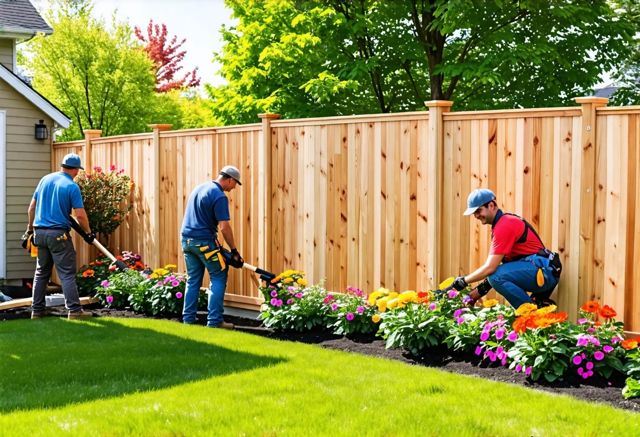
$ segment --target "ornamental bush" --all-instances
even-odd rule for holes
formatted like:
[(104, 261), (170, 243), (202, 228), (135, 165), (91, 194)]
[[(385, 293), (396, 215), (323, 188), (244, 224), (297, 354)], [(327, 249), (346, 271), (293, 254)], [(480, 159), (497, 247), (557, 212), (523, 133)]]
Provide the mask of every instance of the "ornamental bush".
[(143, 293), (145, 287), (142, 283), (146, 280), (145, 273), (132, 269), (112, 274), (106, 281), (104, 279), (96, 291), (96, 295), (100, 300), (102, 304), (110, 308), (117, 309), (125, 309), (129, 304), (129, 295)]
[(125, 219), (132, 207), (128, 201), (133, 185), (130, 177), (124, 174), (124, 170), (117, 170), (116, 165), (112, 165), (107, 173), (100, 167), (93, 167), (93, 174), (82, 171), (76, 176), (75, 181), (79, 186), (83, 197), (84, 207), (88, 217), (91, 229), (95, 233), (107, 237), (115, 231)]

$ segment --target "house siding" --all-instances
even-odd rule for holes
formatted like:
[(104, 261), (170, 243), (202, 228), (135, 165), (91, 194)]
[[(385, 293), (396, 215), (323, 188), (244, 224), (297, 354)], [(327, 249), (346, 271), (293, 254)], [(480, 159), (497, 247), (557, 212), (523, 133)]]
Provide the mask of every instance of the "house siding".
[(0, 63), (10, 70), (14, 72), (14, 59), (13, 55), (14, 49), (14, 39), (0, 38)]
[(6, 240), (6, 279), (13, 280), (32, 277), (35, 267), (35, 260), (29, 257), (20, 245), (20, 237), (26, 228), (27, 222), (27, 208), (39, 179), (51, 171), (51, 147), (50, 140), (40, 141), (34, 139), (34, 126), (42, 118), (51, 132), (53, 121), (35, 106), (0, 78), (0, 110), (6, 110), (6, 157), (1, 158), (6, 160), (6, 227), (7, 231)]

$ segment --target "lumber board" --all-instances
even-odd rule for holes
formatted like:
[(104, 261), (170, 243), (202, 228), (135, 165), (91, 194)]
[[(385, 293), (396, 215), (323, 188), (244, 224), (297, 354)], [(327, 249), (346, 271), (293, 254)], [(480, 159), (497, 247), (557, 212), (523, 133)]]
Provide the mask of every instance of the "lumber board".
[[(20, 299), (14, 299), (10, 301), (6, 302), (0, 303), (0, 311), (5, 310), (18, 308), (27, 307), (31, 306), (32, 298), (22, 298)], [(87, 305), (99, 302), (99, 299), (95, 297), (80, 297), (80, 305)]]

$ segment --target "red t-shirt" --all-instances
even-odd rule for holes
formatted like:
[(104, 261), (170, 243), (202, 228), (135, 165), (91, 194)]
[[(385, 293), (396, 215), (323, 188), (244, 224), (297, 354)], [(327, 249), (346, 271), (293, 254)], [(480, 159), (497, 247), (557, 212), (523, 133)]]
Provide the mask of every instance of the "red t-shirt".
[(516, 216), (503, 214), (494, 226), (492, 232), (492, 239), (490, 251), (490, 255), (505, 255), (505, 261), (509, 261), (522, 255), (531, 255), (537, 253), (539, 250), (544, 249), (544, 246), (532, 230), (529, 230), (525, 241), (521, 243), (517, 242), (523, 234), (526, 226), (523, 220)]

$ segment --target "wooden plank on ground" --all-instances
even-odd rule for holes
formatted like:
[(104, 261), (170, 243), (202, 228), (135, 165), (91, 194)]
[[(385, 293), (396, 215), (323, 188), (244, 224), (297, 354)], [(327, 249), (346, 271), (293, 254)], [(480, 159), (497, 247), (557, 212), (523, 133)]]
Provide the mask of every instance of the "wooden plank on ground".
[[(6, 302), (0, 303), (0, 311), (5, 310), (26, 307), (31, 306), (32, 298), (23, 298), (19, 299), (14, 299), (10, 301)], [(99, 299), (95, 297), (80, 297), (80, 305), (86, 305), (99, 302)]]

